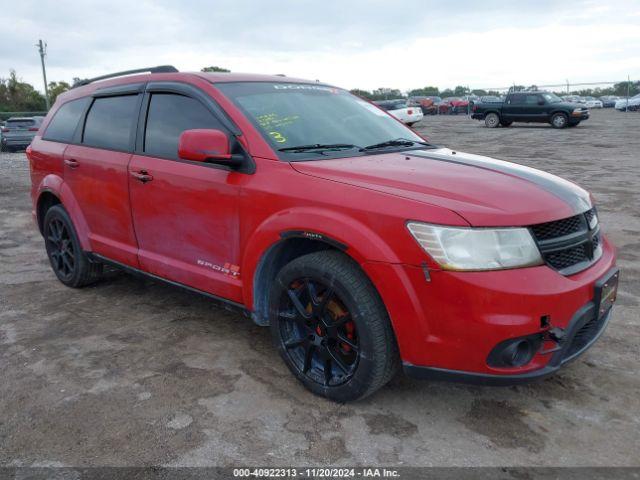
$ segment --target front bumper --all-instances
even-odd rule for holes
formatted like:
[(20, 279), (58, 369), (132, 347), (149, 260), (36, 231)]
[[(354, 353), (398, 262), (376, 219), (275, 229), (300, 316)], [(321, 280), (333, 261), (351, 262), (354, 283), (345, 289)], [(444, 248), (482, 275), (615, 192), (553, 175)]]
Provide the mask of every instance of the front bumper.
[(564, 363), (578, 355), (564, 356), (556, 352), (549, 352), (549, 342), (525, 365), (518, 367), (499, 367), (488, 365), (487, 358), (495, 346), (506, 340), (545, 332), (544, 323), (564, 330), (568, 337), (588, 319), (593, 306), (596, 282), (608, 274), (615, 265), (615, 250), (603, 235), (603, 253), (601, 258), (589, 268), (573, 275), (563, 276), (546, 265), (519, 269), (482, 272), (455, 272), (429, 269), (422, 267), (374, 262), (364, 262), (363, 267), (376, 286), (386, 306), (393, 325), (405, 370), (412, 376), (435, 378), (456, 377), (461, 380), (479, 383), (515, 383), (545, 376), (554, 372)]
[(521, 384), (545, 378), (553, 374), (563, 365), (577, 358), (594, 344), (605, 330), (612, 315), (612, 308), (599, 321), (598, 328), (586, 343), (575, 351), (571, 348), (577, 333), (589, 322), (596, 320), (596, 310), (594, 302), (590, 302), (579, 310), (571, 321), (567, 330), (567, 334), (561, 348), (554, 353), (547, 365), (537, 370), (518, 374), (505, 374), (501, 375), (443, 369), (432, 367), (425, 367), (413, 365), (409, 363), (403, 363), (403, 369), (406, 375), (413, 378), (440, 381), (448, 381), (489, 386), (505, 386)]

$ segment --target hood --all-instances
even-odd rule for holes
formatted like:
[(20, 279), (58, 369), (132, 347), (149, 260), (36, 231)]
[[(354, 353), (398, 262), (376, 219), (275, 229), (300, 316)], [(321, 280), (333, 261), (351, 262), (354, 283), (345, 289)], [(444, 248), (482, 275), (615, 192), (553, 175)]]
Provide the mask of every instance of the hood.
[[(300, 173), (385, 193), (449, 209), (461, 215), (473, 226), (523, 226), (565, 218), (588, 210), (591, 206), (590, 196), (585, 190), (570, 182), (542, 171), (512, 163), (475, 155), (438, 148), (356, 157), (298, 162), (291, 162), (292, 167)], [(420, 212), (415, 212), (411, 219), (429, 221), (420, 217)]]

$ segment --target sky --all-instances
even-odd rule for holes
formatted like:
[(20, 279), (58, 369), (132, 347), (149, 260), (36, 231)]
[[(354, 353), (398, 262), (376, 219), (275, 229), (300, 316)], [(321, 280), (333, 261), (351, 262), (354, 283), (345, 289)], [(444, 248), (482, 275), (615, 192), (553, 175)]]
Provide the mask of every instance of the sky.
[(170, 63), (182, 71), (194, 71), (213, 64), (238, 72), (277, 74), (322, 81), (345, 88), (398, 88), (402, 91), (432, 85), (443, 88), (461, 85), (476, 88), (508, 87), (513, 84), (532, 85), (626, 80), (627, 76), (640, 81), (640, 0), (521, 0), (446, 1), (410, 0), (298, 0), (282, 1), (214, 0), (118, 0), (100, 1), (0, 0), (2, 23), (0, 30), (0, 77), (7, 77), (11, 69), (42, 92), (43, 86), (39, 55), (35, 43), (41, 38), (48, 43), (46, 60), (48, 81), (70, 81), (75, 77), (87, 78), (111, 72)]

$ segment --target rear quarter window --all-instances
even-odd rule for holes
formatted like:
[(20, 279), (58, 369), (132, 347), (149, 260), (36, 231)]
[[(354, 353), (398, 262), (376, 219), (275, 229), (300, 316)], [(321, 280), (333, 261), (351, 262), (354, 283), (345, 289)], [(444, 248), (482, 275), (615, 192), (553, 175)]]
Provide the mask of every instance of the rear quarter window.
[(80, 119), (90, 100), (89, 98), (82, 98), (67, 102), (58, 109), (48, 126), (42, 139), (66, 143), (71, 143)]
[(94, 147), (122, 151), (127, 151), (131, 148), (132, 128), (137, 119), (138, 95), (128, 95), (124, 96), (103, 97), (95, 99), (87, 115), (82, 143)]

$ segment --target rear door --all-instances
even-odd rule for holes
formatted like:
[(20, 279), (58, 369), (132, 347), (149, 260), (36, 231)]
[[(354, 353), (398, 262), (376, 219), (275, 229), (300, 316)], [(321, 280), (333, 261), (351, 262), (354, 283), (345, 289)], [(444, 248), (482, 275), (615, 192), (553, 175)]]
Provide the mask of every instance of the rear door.
[(64, 181), (71, 189), (87, 223), (92, 251), (124, 264), (137, 267), (137, 244), (133, 228), (129, 201), (128, 166), (134, 146), (137, 121), (143, 94), (135, 92), (144, 86), (132, 85), (112, 90), (99, 91), (94, 98), (85, 116), (78, 144), (69, 145), (64, 153)]
[(213, 164), (181, 160), (178, 156), (178, 140), (183, 131), (191, 129), (218, 129), (230, 134), (219, 118), (221, 112), (215, 111), (212, 100), (194, 88), (181, 84), (149, 83), (138, 132), (138, 142), (129, 169), (129, 180), (133, 218), (139, 246), (139, 260), (142, 269), (158, 276), (234, 301), (241, 302), (241, 284), (239, 274), (239, 210), (238, 200), (241, 182), (246, 175)]

